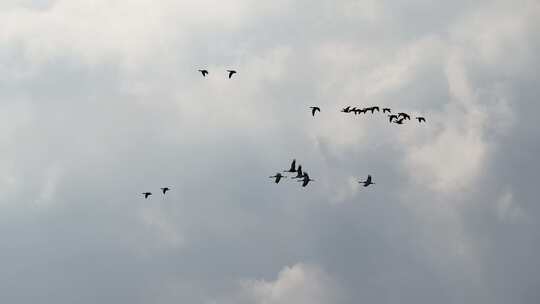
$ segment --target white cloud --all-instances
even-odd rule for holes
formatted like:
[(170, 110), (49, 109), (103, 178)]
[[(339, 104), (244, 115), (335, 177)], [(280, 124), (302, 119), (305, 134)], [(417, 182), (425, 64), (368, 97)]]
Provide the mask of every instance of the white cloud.
[[(211, 0), (193, 1), (178, 1), (168, 0), (160, 1), (142, 0), (122, 1), (114, 0), (80, 1), (58, 0), (42, 9), (35, 9), (26, 5), (15, 6), (0, 12), (0, 43), (5, 49), (11, 48), (14, 53), (20, 54), (34, 66), (50, 62), (56, 58), (67, 57), (90, 65), (109, 63), (118, 63), (127, 68), (137, 69), (146, 63), (154, 64), (158, 62), (171, 64), (183, 53), (183, 49), (189, 49), (191, 42), (196, 41), (196, 35), (215, 30), (225, 31), (237, 29), (258, 16), (275, 13), (283, 1), (277, 3), (255, 6), (248, 0), (220, 1)], [(208, 46), (212, 47), (212, 41), (208, 41)]]
[(335, 303), (341, 298), (339, 287), (332, 277), (315, 265), (297, 264), (290, 267), (286, 267), (279, 272), (278, 276), (275, 281), (255, 280), (249, 280), (242, 283), (242, 288), (238, 299), (244, 303), (271, 304), (326, 304)]

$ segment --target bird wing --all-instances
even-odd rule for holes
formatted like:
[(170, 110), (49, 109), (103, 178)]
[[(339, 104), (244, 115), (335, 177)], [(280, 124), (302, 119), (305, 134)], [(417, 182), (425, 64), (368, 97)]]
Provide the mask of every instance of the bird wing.
[(291, 166), (290, 171), (292, 172), (296, 171), (296, 163), (295, 159), (294, 159), (291, 164)]
[(370, 183), (371, 183), (372, 179), (371, 175), (368, 175), (367, 181), (365, 182)]
[(314, 116), (316, 112), (316, 108), (315, 107), (311, 107), (312, 109), (312, 116)]

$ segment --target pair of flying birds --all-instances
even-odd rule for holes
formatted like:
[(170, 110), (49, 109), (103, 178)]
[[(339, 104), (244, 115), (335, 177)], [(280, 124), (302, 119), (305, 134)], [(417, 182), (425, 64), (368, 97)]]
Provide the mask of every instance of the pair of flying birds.
[[(208, 70), (204, 69), (199, 69), (201, 70), (197, 70), (203, 75), (201, 76), (205, 77), (209, 74)], [(228, 74), (228, 78), (231, 79), (233, 75), (237, 73), (237, 71), (233, 70), (227, 70)]]
[[(164, 196), (166, 193), (166, 192), (171, 190), (171, 188), (167, 187), (162, 187), (164, 188), (160, 188)], [(143, 194), (145, 199), (146, 199), (153, 194), (150, 192), (144, 192), (141, 194)]]
[[(294, 179), (299, 179), (298, 182), (302, 182), (302, 187), (306, 187), (310, 181), (315, 181), (309, 177), (308, 173), (302, 170), (302, 166), (300, 164), (297, 169), (296, 166), (296, 160), (294, 159), (291, 164), (290, 168), (287, 170), (282, 171), (284, 172), (297, 173), (297, 175), (291, 178)], [(274, 183), (279, 183), (282, 178), (286, 178), (287, 177), (278, 172), (273, 176), (268, 177), (271, 178), (275, 178)]]

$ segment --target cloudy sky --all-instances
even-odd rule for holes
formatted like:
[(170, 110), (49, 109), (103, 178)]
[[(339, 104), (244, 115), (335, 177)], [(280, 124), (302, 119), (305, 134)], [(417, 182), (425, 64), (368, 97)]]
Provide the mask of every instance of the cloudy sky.
[[(538, 197), (540, 138), (537, 124), (540, 58), (540, 2), (533, 0), (502, 1), (352, 0), (228, 0), (4, 0), (0, 4), (0, 299), (6, 303), (165, 303), (240, 304), (473, 303), (478, 304), (537, 303), (540, 298), (540, 209)], [(358, 118), (338, 112), (345, 105), (378, 105), (427, 117), (427, 124), (390, 125), (382, 114)], [(288, 179), (276, 186), (267, 176), (288, 167), (294, 157), (316, 181), (304, 189)], [(356, 181), (371, 173), (378, 184), (365, 190)], [(323, 111), (313, 120), (308, 107), (317, 104)], [(225, 69), (238, 69), (238, 74), (228, 81)], [(173, 187), (165, 198), (158, 193), (161, 186)], [(202, 67), (211, 71), (206, 80), (196, 71)], [(144, 190), (156, 193), (146, 201), (141, 197)]]

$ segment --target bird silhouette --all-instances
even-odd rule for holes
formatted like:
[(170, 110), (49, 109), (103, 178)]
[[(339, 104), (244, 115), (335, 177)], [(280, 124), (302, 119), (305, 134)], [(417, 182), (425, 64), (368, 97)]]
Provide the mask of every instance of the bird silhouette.
[(167, 191), (168, 191), (172, 190), (168, 187), (164, 187), (159, 189), (163, 190), (162, 191), (163, 195), (165, 195)]
[(302, 167), (303, 166), (299, 165), (297, 170), (297, 174), (294, 178), (293, 176), (292, 179), (301, 178), (303, 178), (303, 174)]
[(228, 74), (228, 78), (231, 79), (232, 76), (236, 73), (238, 73), (234, 70), (228, 70), (226, 71), (230, 74)]
[(402, 117), (395, 121), (396, 124), (398, 124), (402, 125), (405, 118), (406, 117)]
[(426, 119), (423, 117), (416, 117), (416, 119), (417, 119), (419, 123), (424, 122), (426, 122)]
[(298, 182), (302, 182), (302, 187), (306, 187), (310, 181), (314, 181), (312, 178), (311, 180), (309, 176), (306, 171), (305, 173), (304, 171), (303, 178), (303, 179), (298, 181)]
[(319, 112), (321, 111), (319, 107), (310, 107), (312, 110), (312, 116), (315, 116), (316, 111), (320, 111)]
[(208, 70), (203, 69), (201, 70), (197, 70), (202, 73), (203, 77), (206, 77), (208, 74), (209, 73)]
[(376, 109), (379, 113), (380, 112), (380, 108), (377, 106), (373, 106), (375, 107), (366, 108), (366, 112), (367, 110), (371, 111), (371, 112), (373, 115)]
[(372, 182), (372, 178), (371, 175), (368, 175), (367, 180), (365, 181), (359, 181), (359, 183), (363, 183), (364, 185), (364, 187), (368, 187), (369, 185), (376, 184)]
[(387, 113), (385, 112), (391, 113), (391, 109), (389, 108), (383, 108), (383, 113)]
[(350, 106), (346, 106), (348, 107), (342, 109), (341, 112), (348, 113), (350, 112)]
[(296, 161), (294, 158), (293, 161), (292, 161), (290, 169), (283, 171), (284, 172), (288, 172), (295, 173), (296, 171)]
[(141, 193), (144, 195), (145, 199), (146, 199), (151, 195), (153, 194), (150, 192), (143, 192), (145, 193)]
[(276, 175), (268, 177), (271, 178), (275, 178), (275, 182), (276, 184), (280, 182), (279, 181), (282, 179), (280, 178), (286, 178), (286, 176), (285, 176), (280, 173), (276, 173)]
[(361, 109), (357, 109), (357, 107), (354, 111), (355, 115), (357, 115), (361, 113), (365, 114), (366, 112), (366, 108)]
[(392, 123), (395, 118), (397, 121), (398, 117), (397, 115), (388, 115), (390, 123), (391, 121)]
[(412, 119), (409, 117), (411, 116), (406, 113), (402, 112), (400, 112), (399, 114), (398, 112), (398, 117), (400, 116), (408, 120)]

